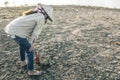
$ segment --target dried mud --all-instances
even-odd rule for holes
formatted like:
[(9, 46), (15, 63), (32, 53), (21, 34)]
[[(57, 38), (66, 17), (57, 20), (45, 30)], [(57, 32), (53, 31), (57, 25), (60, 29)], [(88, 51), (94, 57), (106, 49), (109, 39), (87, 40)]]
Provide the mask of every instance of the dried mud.
[[(115, 41), (119, 42), (120, 40), (120, 10), (111, 9), (99, 8), (91, 7), (69, 6), (53, 6), (54, 10), (54, 24), (52, 25), (47, 24), (47, 27), (43, 30), (35, 44), (35, 48), (37, 48), (38, 49), (40, 54), (44, 54), (48, 56), (51, 56), (50, 63), (51, 61), (51, 67), (47, 69), (49, 71), (45, 73), (44, 73), (40, 76), (29, 76), (26, 74), (28, 70), (19, 68), (18, 64), (19, 58), (19, 53), (18, 46), (11, 38), (7, 37), (7, 36), (3, 30), (4, 27), (12, 20), (17, 17), (21, 15), (22, 12), (32, 7), (28, 7), (8, 8), (0, 8), (1, 13), (0, 14), (0, 67), (0, 80), (119, 80), (120, 78), (120, 46), (115, 44), (111, 44), (110, 41)], [(34, 68), (37, 68), (36, 64)]]

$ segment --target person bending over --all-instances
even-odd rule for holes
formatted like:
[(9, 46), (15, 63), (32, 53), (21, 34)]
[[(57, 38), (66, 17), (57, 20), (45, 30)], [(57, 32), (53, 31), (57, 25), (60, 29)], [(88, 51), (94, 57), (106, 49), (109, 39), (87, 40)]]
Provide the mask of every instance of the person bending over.
[[(5, 27), (4, 31), (12, 38), (16, 41), (19, 46), (20, 54), (21, 65), (22, 67), (26, 65), (27, 65), (28, 71), (28, 75), (40, 75), (41, 73), (41, 71), (34, 70), (34, 56), (33, 47), (33, 43), (38, 37), (42, 30), (45, 26), (45, 19), (43, 14), (34, 12), (34, 11), (31, 10), (27, 12), (26, 11), (25, 16), (21, 16), (17, 18), (12, 21)], [(49, 7), (46, 7), (44, 8), (49, 16), (50, 18), (50, 15), (52, 19), (52, 14), (53, 8), (48, 6)], [(27, 62), (26, 64), (26, 59), (25, 54), (27, 54)]]

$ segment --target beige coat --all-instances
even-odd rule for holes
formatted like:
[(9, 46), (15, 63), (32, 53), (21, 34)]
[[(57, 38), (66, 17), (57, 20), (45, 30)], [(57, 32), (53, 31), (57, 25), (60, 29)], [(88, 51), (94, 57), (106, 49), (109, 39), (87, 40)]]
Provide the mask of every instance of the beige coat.
[(45, 26), (44, 23), (45, 23), (44, 16), (43, 15), (39, 13), (35, 13), (35, 14), (28, 15), (26, 16), (22, 16), (12, 21), (6, 26), (4, 30), (5, 30), (6, 33), (10, 35), (14, 35), (24, 38), (30, 37), (30, 35), (33, 40), (35, 37), (38, 37), (42, 30)]

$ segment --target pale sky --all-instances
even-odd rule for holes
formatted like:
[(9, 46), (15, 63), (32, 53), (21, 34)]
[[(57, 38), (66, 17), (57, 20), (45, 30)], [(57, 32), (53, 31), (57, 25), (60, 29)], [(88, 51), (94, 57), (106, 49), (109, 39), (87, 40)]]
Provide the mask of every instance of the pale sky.
[[(113, 7), (118, 8), (120, 8), (120, 0), (8, 0), (9, 2), (9, 6), (13, 5), (17, 6), (27, 4), (34, 5), (38, 3), (40, 3), (49, 5), (53, 4), (51, 5), (62, 5), (60, 4), (64, 5), (62, 4), (66, 5), (67, 4), (72, 5), (70, 4), (77, 5), (88, 5), (95, 6), (108, 7), (115, 8)], [(0, 6), (4, 6), (4, 1), (7, 1), (5, 0), (0, 0)]]
[[(53, 4), (58, 4), (56, 5), (65, 4), (79, 4), (79, 0), (6, 0), (9, 1), (9, 5), (13, 5), (13, 4), (17, 5), (28, 4), (34, 4), (41, 3), (50, 5)], [(5, 0), (0, 0), (0, 5), (4, 5), (4, 1), (7, 1)]]

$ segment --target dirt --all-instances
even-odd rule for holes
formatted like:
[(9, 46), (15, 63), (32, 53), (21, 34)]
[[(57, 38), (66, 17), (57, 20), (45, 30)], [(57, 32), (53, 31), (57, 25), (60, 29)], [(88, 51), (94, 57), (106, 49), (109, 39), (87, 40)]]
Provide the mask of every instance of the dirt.
[[(22, 69), (18, 66), (19, 56), (19, 52), (18, 45), (10, 38), (7, 35), (3, 30), (4, 27), (12, 20), (22, 15), (22, 12), (33, 7), (27, 7), (5, 8), (0, 8), (0, 62), (0, 80), (120, 80), (120, 45), (110, 43), (112, 42), (110, 41), (119, 42), (120, 42), (120, 10), (118, 9), (98, 8), (94, 7), (74, 6), (53, 6), (54, 10), (53, 14), (54, 16), (54, 24), (50, 25), (51, 24), (47, 24), (47, 26), (42, 32), (39, 37), (39, 38), (36, 42), (34, 47), (38, 49), (40, 56), (44, 54), (51, 57), (49, 60), (51, 65), (51, 67), (50, 67), (45, 70), (43, 70), (44, 73), (40, 76), (29, 76), (27, 75), (27, 71), (26, 69)], [(39, 68), (38, 67), (35, 63), (35, 68)], [(42, 70), (42, 68), (39, 69)]]

